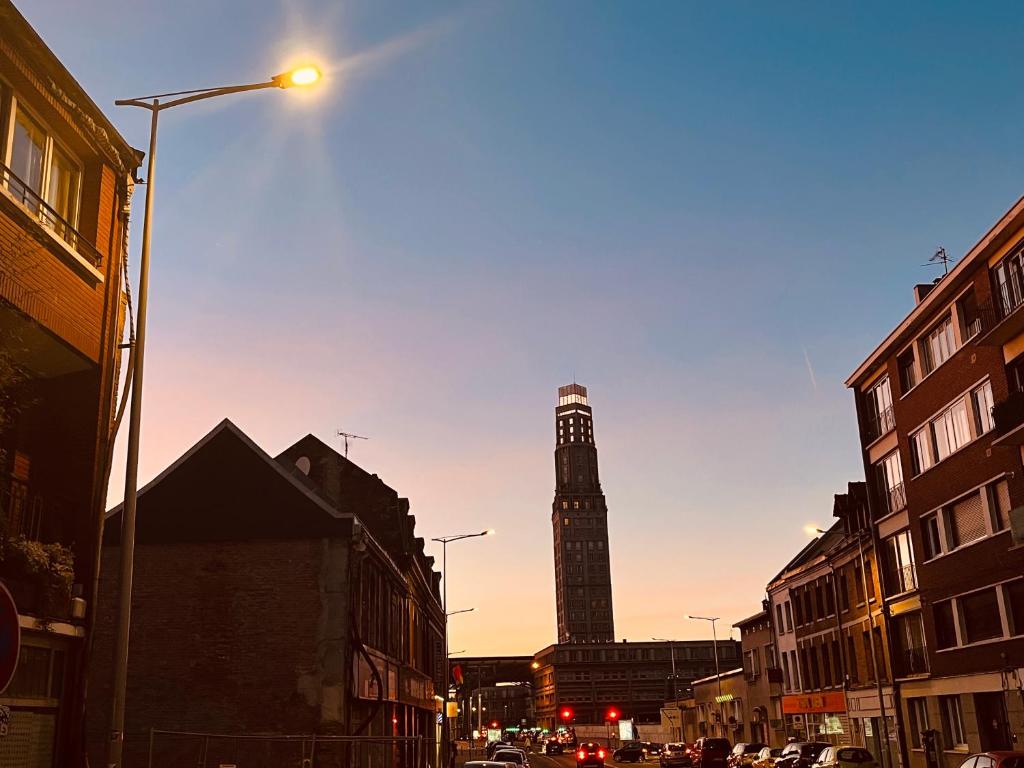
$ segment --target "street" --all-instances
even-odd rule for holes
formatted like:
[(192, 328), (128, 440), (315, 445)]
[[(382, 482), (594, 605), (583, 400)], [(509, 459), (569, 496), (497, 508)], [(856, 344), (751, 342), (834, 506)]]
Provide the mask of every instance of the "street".
[[(535, 751), (528, 753), (531, 768), (575, 768), (576, 764), (574, 753), (570, 750), (562, 755), (545, 755)], [(472, 760), (482, 760), (487, 759), (478, 748), (471, 757), (468, 753), (468, 750), (464, 749), (464, 743), (460, 742), (460, 748), (457, 766), (461, 766)], [(638, 764), (613, 761), (610, 757), (605, 762), (605, 766), (633, 766)], [(648, 758), (646, 765), (658, 765), (657, 758)]]

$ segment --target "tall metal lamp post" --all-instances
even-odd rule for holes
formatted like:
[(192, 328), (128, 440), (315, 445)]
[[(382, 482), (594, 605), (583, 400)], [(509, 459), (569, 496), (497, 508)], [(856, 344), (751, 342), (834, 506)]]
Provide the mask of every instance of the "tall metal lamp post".
[[(115, 105), (139, 107), (151, 111), (151, 123), (142, 244), (137, 310), (134, 370), (131, 381), (131, 397), (120, 549), (119, 611), (115, 650), (114, 688), (112, 698), (111, 727), (108, 749), (108, 768), (120, 768), (122, 762), (129, 635), (136, 518), (139, 441), (142, 411), (142, 395), (149, 285), (149, 272), (153, 211), (158, 119), (163, 110), (202, 100), (254, 90), (312, 85), (321, 79), (321, 71), (315, 66), (303, 66), (275, 76), (265, 82), (173, 92), (115, 101)], [(172, 99), (162, 102), (163, 97)]]
[(442, 544), (442, 606), (445, 613), (445, 620), (443, 629), (444, 635), (445, 656), (443, 697), (444, 717), (442, 760), (446, 763), (450, 748), (450, 727), (447, 709), (448, 705), (451, 680), (450, 657), (448, 641), (448, 617), (447, 606), (447, 545), (456, 541), (487, 536), (496, 533), (492, 528), (484, 531), (476, 533), (451, 535), (433, 538), (431, 540)]
[(688, 615), (687, 618), (693, 620), (701, 620), (710, 622), (712, 627), (713, 639), (713, 649), (717, 682), (719, 718), (722, 726), (723, 731), (725, 731), (725, 725), (722, 708), (722, 685), (717, 644), (716, 622), (720, 617), (708, 617)]
[(668, 639), (652, 637), (652, 640), (658, 642), (664, 642), (669, 645), (671, 661), (672, 687), (673, 699), (673, 703), (677, 703), (676, 672), (676, 667), (674, 651), (674, 647), (675, 641)]

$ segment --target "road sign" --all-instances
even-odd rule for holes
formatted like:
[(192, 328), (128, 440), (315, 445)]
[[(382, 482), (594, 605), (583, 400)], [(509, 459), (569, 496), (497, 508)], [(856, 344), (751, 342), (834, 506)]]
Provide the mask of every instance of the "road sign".
[(4, 692), (13, 678), (17, 667), (20, 650), (20, 628), (18, 618), (18, 612), (13, 598), (5, 586), (0, 582), (0, 693)]

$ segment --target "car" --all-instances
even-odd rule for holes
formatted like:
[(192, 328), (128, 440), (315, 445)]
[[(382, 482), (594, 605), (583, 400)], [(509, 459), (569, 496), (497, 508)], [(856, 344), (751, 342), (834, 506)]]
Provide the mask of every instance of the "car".
[(464, 764), (463, 768), (508, 768), (509, 764), (506, 762), (499, 762), (488, 760), (476, 760), (474, 761), (469, 761)]
[(697, 768), (726, 768), (727, 760), (731, 750), (731, 743), (726, 738), (700, 737), (694, 744), (692, 750), (693, 765)]
[(604, 746), (595, 742), (581, 742), (578, 747), (575, 754), (577, 768), (585, 768), (589, 767), (598, 768), (602, 768), (605, 764), (606, 750)]
[(496, 741), (488, 743), (486, 747), (486, 753), (489, 759), (497, 749), (505, 747), (510, 747), (512, 746), (509, 742), (498, 740), (500, 741)]
[(502, 763), (508, 763), (525, 768), (529, 768), (529, 762), (524, 751), (518, 748), (506, 747), (502, 747), (497, 749), (491, 758), (492, 761)]
[(872, 754), (862, 747), (830, 746), (821, 751), (814, 764), (814, 768), (879, 768)]
[(744, 768), (750, 765), (756, 758), (759, 752), (768, 745), (758, 742), (739, 742), (733, 748), (728, 758), (727, 763), (730, 768)]
[(986, 752), (973, 754), (966, 758), (959, 768), (1024, 768), (1024, 752), (1018, 751), (990, 751)]
[(763, 747), (751, 763), (751, 768), (774, 768), (776, 761), (782, 754), (782, 748)]
[(563, 754), (565, 749), (563, 744), (556, 738), (550, 738), (544, 743), (542, 752), (548, 755)]
[(692, 765), (692, 759), (688, 748), (685, 743), (668, 743), (664, 745), (659, 754), (659, 763), (662, 768), (684, 768)]
[(791, 742), (784, 747), (781, 755), (776, 761), (775, 768), (810, 768), (822, 751), (832, 745), (827, 742)]
[(613, 755), (613, 759), (617, 761), (628, 762), (641, 762), (646, 760), (647, 752), (644, 743), (637, 741), (627, 741), (614, 751)]

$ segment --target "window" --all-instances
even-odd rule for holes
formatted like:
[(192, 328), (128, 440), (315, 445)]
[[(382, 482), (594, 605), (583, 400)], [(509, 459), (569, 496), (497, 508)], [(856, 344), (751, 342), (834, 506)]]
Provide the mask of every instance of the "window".
[(936, 463), (941, 461), (970, 441), (971, 437), (966, 399), (960, 399), (931, 422), (931, 426)]
[(879, 486), (883, 492), (882, 505), (884, 509), (883, 514), (895, 512), (903, 509), (906, 505), (901, 461), (898, 451), (893, 451), (884, 457), (875, 467), (878, 474)]
[(779, 632), (781, 633), (785, 632), (783, 617), (783, 610), (781, 604), (775, 604), (776, 624)]
[(1002, 637), (1003, 632), (996, 588), (989, 588), (959, 598), (965, 643), (972, 643)]
[(952, 505), (950, 511), (950, 523), (951, 547), (955, 548), (984, 537), (987, 533), (981, 496), (976, 492)]
[(862, 640), (863, 654), (866, 662), (867, 678), (868, 682), (873, 682), (875, 678), (874, 671), (874, 666), (872, 662), (872, 652), (871, 637), (869, 631), (865, 630), (862, 633)]
[(944, 743), (954, 749), (967, 749), (967, 743), (963, 725), (961, 703), (958, 695), (939, 696), (940, 713), (942, 717)]
[(1005, 608), (1009, 622), (1009, 635), (1014, 636), (1024, 634), (1024, 580), (1015, 580), (1004, 585), (1004, 598)]
[(936, 639), (936, 647), (940, 650), (957, 646), (957, 641), (952, 600), (933, 604), (933, 615)]
[(912, 467), (915, 475), (919, 474), (927, 470), (934, 464), (930, 447), (930, 428), (926, 425), (925, 427), (911, 434), (910, 438), (912, 458)]
[(860, 566), (854, 566), (854, 575), (856, 599), (857, 605), (863, 604), (865, 600), (864, 584), (862, 576), (862, 572)]
[(991, 523), (993, 533), (1009, 528), (1010, 499), (1007, 481), (1002, 480), (987, 486), (986, 490), (988, 498)]
[(872, 561), (866, 560), (864, 569), (867, 589), (867, 595), (870, 601), (875, 598), (875, 583), (873, 573)]
[(958, 312), (961, 322), (961, 338), (967, 340), (982, 332), (982, 318), (979, 309), (976, 295), (973, 289), (965, 293), (957, 303), (958, 307)]
[(895, 426), (893, 414), (890, 384), (887, 376), (883, 376), (881, 380), (870, 388), (865, 395), (865, 401), (867, 412), (869, 433), (868, 438), (872, 440), (891, 431)]
[(847, 656), (846, 661), (849, 679), (851, 683), (855, 683), (859, 682), (858, 660), (857, 655), (856, 644), (853, 634), (847, 635)]
[[(44, 128), (21, 107), (17, 104), (12, 135), (12, 140), (8, 164), (16, 178), (7, 177), (8, 190), (23, 203), (32, 207), (36, 199), (42, 199), (63, 219), (74, 228), (77, 220), (81, 173), (75, 160), (48, 134)], [(67, 240), (70, 233), (60, 232)]]
[(786, 632), (792, 631), (793, 627), (793, 620), (791, 606), (791, 604), (788, 600), (785, 604), (786, 620)]
[(980, 386), (974, 389), (971, 394), (974, 411), (977, 434), (981, 436), (994, 428), (992, 413), (994, 403), (990, 381), (987, 381)]
[(884, 566), (886, 570), (886, 585), (890, 596), (913, 590), (917, 587), (912, 547), (909, 531), (904, 531), (886, 539), (883, 543)]
[(784, 685), (786, 690), (794, 690), (791, 684), (789, 663), (787, 654), (783, 653), (782, 656), (783, 667)]
[(838, 590), (840, 607), (842, 611), (848, 611), (850, 606), (849, 603), (849, 595), (846, 571), (844, 570), (839, 573), (839, 579)]
[(894, 664), (896, 675), (902, 677), (928, 672), (923, 625), (920, 611), (913, 611), (894, 617), (891, 624), (896, 657)]
[(940, 534), (939, 519), (937, 513), (926, 518), (922, 518), (922, 533), (924, 550), (926, 560), (930, 560), (942, 553), (942, 547)]
[(929, 729), (926, 698), (922, 697), (907, 698), (911, 739), (911, 744), (912, 748), (919, 749), (923, 749), (922, 733)]
[(952, 356), (956, 349), (953, 325), (951, 316), (947, 315), (921, 342), (923, 368), (926, 374), (932, 371)]
[(821, 646), (821, 659), (823, 674), (823, 683), (825, 687), (831, 687), (832, 683), (832, 666), (829, 651), (829, 646), (827, 642)]
[(914, 387), (918, 382), (913, 349), (909, 349), (897, 358), (901, 390), (904, 394)]
[(993, 281), (999, 301), (999, 310), (1004, 317), (1011, 312), (1024, 301), (1024, 283), (1022, 283), (1021, 264), (1022, 252), (1018, 250), (998, 263), (992, 270)]

